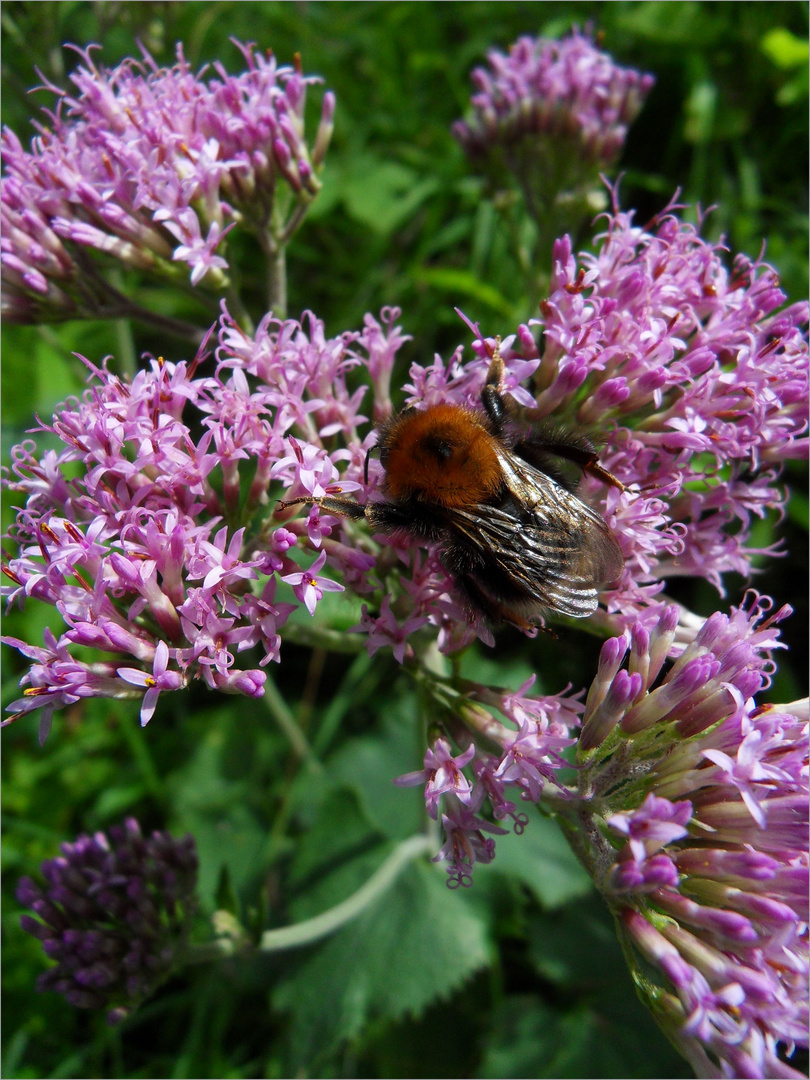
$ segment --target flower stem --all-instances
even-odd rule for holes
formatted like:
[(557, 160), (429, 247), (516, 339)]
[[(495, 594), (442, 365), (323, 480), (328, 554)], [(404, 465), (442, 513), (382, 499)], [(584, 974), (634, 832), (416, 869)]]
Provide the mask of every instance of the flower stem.
[[(275, 952), (290, 948), (305, 946), (326, 937), (354, 919), (387, 891), (407, 864), (419, 856), (435, 850), (435, 838), (419, 833), (400, 843), (383, 863), (359, 889), (345, 900), (317, 916), (291, 926), (265, 931), (260, 940), (258, 947), (261, 952)], [(194, 965), (234, 955), (246, 949), (246, 939), (239, 940), (239, 935), (228, 935), (206, 943), (191, 946), (185, 957), (185, 963)]]
[(329, 651), (344, 654), (357, 655), (365, 651), (365, 642), (360, 635), (347, 635), (344, 631), (300, 623), (287, 623), (285, 627), (285, 639), (295, 644), (313, 648), (323, 648)]
[(271, 678), (268, 678), (265, 687), (264, 700), (270, 712), (289, 741), (293, 752), (297, 758), (306, 762), (313, 771), (322, 772), (322, 766), (308, 744), (307, 740)]
[(152, 311), (131, 300), (127, 300), (122, 304), (111, 303), (105, 307), (101, 307), (94, 313), (94, 317), (102, 319), (107, 318), (113, 319), (132, 318), (163, 331), (184, 341), (188, 341), (196, 345), (200, 344), (204, 335), (204, 330), (194, 324)]
[(286, 246), (281, 243), (272, 243), (268, 249), (268, 307), (276, 317), (282, 319), (286, 318), (287, 306)]

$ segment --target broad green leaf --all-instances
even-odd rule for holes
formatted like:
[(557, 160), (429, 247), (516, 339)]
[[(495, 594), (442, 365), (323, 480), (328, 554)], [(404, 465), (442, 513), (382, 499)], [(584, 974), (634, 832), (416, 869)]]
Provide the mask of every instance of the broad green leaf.
[(261, 873), (266, 845), (266, 833), (250, 808), (246, 782), (227, 779), (223, 774), (226, 726), (217, 724), (212, 712), (212, 725), (205, 740), (198, 745), (184, 768), (170, 778), (178, 826), (173, 831), (188, 830), (194, 835), (200, 860), (199, 893), (203, 907), (212, 907), (223, 867), (227, 867), (231, 882), (237, 893)]
[(424, 749), (422, 730), (416, 699), (404, 678), (400, 677), (393, 682), (378, 734), (357, 737), (342, 746), (327, 762), (325, 773), (316, 788), (308, 776), (302, 774), (296, 781), (291, 797), (297, 813), (311, 823), (319, 803), (335, 789), (352, 790), (367, 824), (387, 837), (403, 838), (421, 829), (425, 819), (424, 801), (421, 787), (407, 788), (394, 786), (395, 777), (421, 768)]
[[(430, 1003), (448, 995), (478, 969), (489, 963), (490, 954), (484, 922), (472, 912), (464, 897), (447, 889), (441, 874), (424, 864), (415, 864), (404, 871), (385, 895), (373, 906), (323, 944), (314, 947), (292, 974), (282, 981), (274, 997), (275, 1008), (290, 1012), (291, 1074), (319, 1075), (317, 1064), (375, 1020), (392, 1020), (408, 1015), (417, 1015)], [(372, 869), (368, 857), (361, 859), (366, 874)]]
[(382, 235), (389, 235), (412, 216), (417, 207), (429, 197), (438, 187), (438, 181), (436, 177), (423, 178), (409, 167), (393, 161), (386, 161), (368, 153), (358, 153), (352, 162), (352, 169), (345, 174), (342, 196), (348, 212), (359, 223)]
[(355, 792), (344, 789), (331, 790), (320, 804), (317, 814), (310, 828), (302, 834), (297, 843), (290, 878), (293, 889), (300, 888), (300, 883), (308, 877), (340, 863), (349, 855), (380, 841), (380, 834), (374, 831), (368, 818), (361, 809)]
[(612, 918), (603, 900), (594, 890), (589, 895), (575, 901), (552, 913), (539, 913), (532, 919), (529, 929), (529, 956), (536, 968), (545, 978), (568, 987), (583, 987), (602, 990), (609, 986), (616, 972), (624, 969), (625, 963)]

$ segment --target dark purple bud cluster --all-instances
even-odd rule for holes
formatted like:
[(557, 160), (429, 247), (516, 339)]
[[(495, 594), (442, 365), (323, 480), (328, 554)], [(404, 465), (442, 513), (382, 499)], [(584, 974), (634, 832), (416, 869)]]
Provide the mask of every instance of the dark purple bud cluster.
[(46, 887), (25, 876), (19, 883), (17, 898), (39, 918), (24, 914), (20, 920), (24, 929), (42, 941), (44, 952), (58, 963), (40, 976), (37, 989), (61, 992), (70, 1004), (80, 1008), (107, 1009), (110, 1023), (119, 1022), (167, 977), (184, 945), (195, 906), (198, 861), (194, 839), (190, 834), (179, 840), (159, 831), (144, 839), (137, 821), (129, 817), (124, 823), (91, 836), (84, 834), (60, 847), (62, 854), (41, 864)]

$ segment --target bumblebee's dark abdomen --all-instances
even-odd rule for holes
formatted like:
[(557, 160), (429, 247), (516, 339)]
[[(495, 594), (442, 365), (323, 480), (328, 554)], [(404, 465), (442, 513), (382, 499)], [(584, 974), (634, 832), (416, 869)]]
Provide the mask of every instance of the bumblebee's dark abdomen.
[(468, 547), (455, 541), (440, 552), (441, 562), (450, 574), (458, 580), (469, 576), (478, 582), (485, 593), (496, 595), (508, 602), (526, 601), (534, 595), (529, 588), (512, 574), (506, 571), (499, 565), (496, 557)]

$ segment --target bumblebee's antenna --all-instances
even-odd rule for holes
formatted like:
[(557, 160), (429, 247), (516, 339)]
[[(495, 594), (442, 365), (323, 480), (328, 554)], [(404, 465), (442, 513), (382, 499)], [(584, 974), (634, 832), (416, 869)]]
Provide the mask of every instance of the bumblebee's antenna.
[(481, 343), (490, 359), (497, 355), (499, 346), (499, 340), (498, 338), (494, 354), (492, 348), (488, 343), (482, 332), (478, 323), (473, 323), (458, 307), (454, 308), (456, 313), (474, 334), (477, 340)]

